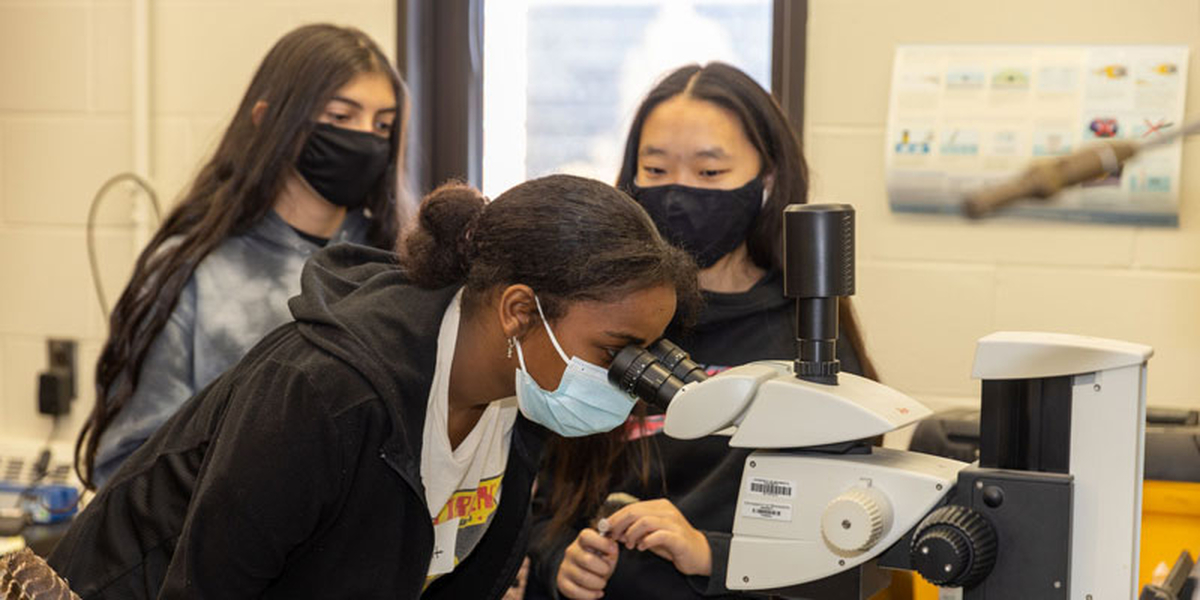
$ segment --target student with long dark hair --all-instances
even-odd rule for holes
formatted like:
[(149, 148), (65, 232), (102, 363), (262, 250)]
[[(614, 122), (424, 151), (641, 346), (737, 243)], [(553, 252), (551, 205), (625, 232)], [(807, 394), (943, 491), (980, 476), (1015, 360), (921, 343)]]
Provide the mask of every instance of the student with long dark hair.
[[(686, 328), (676, 321), (666, 334), (712, 372), (754, 360), (795, 358), (795, 303), (782, 295), (782, 220), (785, 207), (808, 202), (808, 173), (799, 142), (775, 100), (744, 72), (723, 63), (686, 66), (667, 75), (646, 96), (635, 115), (628, 137), (617, 184), (645, 208), (664, 237), (690, 251), (697, 261), (705, 305), (696, 322)], [(714, 436), (692, 441), (674, 440), (660, 434), (661, 415), (653, 415), (646, 424), (582, 440), (560, 440), (544, 479), (533, 587), (543, 586), (568, 598), (689, 598), (724, 594), (725, 565), (741, 473), (748, 451), (728, 448), (728, 437)], [(842, 304), (838, 356), (843, 370), (876, 378), (848, 300)], [(603, 537), (588, 523), (609, 492), (624, 492), (641, 499), (608, 518), (613, 530)], [(608, 457), (606, 461), (583, 460), (588, 455)]]
[(97, 402), (76, 443), (77, 470), (88, 487), (97, 487), (185, 401), (236, 362), (261, 336), (290, 319), (285, 302), (299, 291), (301, 267), (310, 254), (327, 243), (348, 241), (388, 249), (395, 247), (401, 216), (397, 196), (406, 100), (404, 83), (376, 44), (360, 30), (329, 25), (310, 25), (294, 30), (278, 41), (261, 63), (216, 150), (139, 257), (131, 279), (111, 315), (109, 333), (96, 369)]
[(660, 336), (676, 311), (699, 302), (692, 258), (664, 241), (644, 212), (628, 196), (601, 182), (559, 175), (520, 184), (489, 203), (464, 185), (443, 187), (427, 198), (399, 256), (347, 243), (318, 252), (303, 269), (301, 294), (289, 303), (295, 321), (275, 329), (233, 367), (190, 401), (129, 459), (76, 520), (49, 560), (84, 599), (170, 597), (227, 598), (501, 598), (516, 575), (526, 545), (531, 489), (547, 435), (583, 436), (623, 425), (635, 401), (608, 383), (605, 371), (615, 352), (629, 344), (646, 345)]

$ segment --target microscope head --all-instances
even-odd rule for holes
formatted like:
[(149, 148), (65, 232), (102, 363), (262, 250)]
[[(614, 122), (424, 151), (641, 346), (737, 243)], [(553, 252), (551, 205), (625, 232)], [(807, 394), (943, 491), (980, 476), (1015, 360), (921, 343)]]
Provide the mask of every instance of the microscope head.
[(730, 445), (751, 448), (796, 448), (843, 444), (874, 437), (923, 419), (931, 413), (925, 406), (897, 391), (854, 374), (841, 373), (837, 355), (838, 331), (838, 298), (855, 293), (854, 209), (844, 204), (789, 205), (784, 213), (784, 295), (796, 299), (796, 357), (794, 361), (762, 361), (739, 366), (710, 378), (676, 346), (664, 339), (647, 349), (629, 347), (617, 354), (608, 375), (613, 384), (668, 412), (664, 431), (672, 437), (691, 440), (736, 426)]
[(786, 361), (760, 361), (733, 368), (707, 380), (683, 386), (667, 410), (665, 431), (669, 436), (681, 439), (696, 439), (734, 426), (730, 446), (752, 448), (794, 448), (827, 446), (858, 441), (886, 433), (918, 421), (931, 414), (928, 408), (906, 395), (869, 379), (846, 373), (840, 375), (838, 385), (829, 385), (807, 381), (796, 376), (793, 364)]

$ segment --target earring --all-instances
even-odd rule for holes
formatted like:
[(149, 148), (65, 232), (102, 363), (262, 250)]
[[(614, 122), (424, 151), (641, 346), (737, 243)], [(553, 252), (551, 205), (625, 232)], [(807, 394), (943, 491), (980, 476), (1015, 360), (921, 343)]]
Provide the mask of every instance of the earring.
[(512, 359), (513, 353), (515, 346), (515, 338), (511, 337), (507, 341), (507, 358)]

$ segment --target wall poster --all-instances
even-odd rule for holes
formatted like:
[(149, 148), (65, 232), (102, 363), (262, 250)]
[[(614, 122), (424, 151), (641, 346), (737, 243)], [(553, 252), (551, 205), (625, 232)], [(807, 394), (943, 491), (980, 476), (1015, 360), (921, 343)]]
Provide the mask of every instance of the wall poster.
[[(959, 214), (963, 196), (980, 187), (1009, 178), (1024, 170), (1031, 161), (1068, 154), (1087, 144), (1106, 139), (1147, 141), (1183, 125), (1188, 53), (1187, 46), (1047, 46), (909, 45), (896, 47), (887, 128), (885, 167), (889, 201), (894, 212)], [(1049, 202), (1023, 201), (1001, 213), (1014, 216), (1177, 227), (1182, 145), (1179, 140), (1134, 157), (1119, 172), (1063, 192)]]

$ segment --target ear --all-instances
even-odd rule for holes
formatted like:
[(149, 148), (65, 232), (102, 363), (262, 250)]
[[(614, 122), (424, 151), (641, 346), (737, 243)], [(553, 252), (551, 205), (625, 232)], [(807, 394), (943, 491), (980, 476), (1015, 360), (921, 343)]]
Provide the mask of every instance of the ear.
[(267, 109), (269, 104), (264, 100), (258, 100), (252, 108), (251, 113), (252, 122), (256, 127), (260, 125)]
[(516, 337), (522, 338), (538, 323), (539, 319), (534, 291), (528, 286), (523, 284), (515, 284), (505, 288), (500, 292), (497, 304), (501, 327), (506, 338)]

